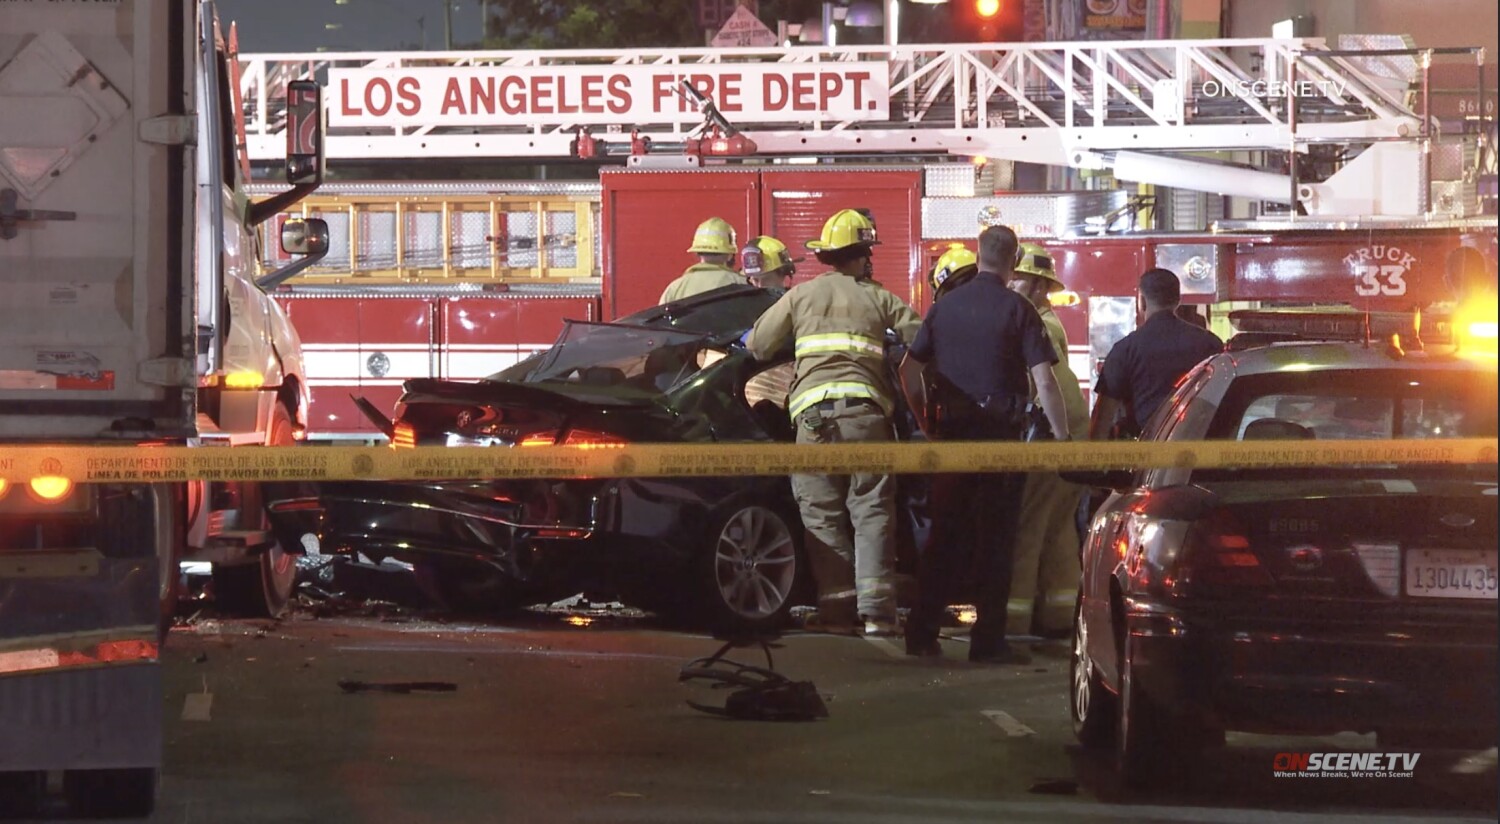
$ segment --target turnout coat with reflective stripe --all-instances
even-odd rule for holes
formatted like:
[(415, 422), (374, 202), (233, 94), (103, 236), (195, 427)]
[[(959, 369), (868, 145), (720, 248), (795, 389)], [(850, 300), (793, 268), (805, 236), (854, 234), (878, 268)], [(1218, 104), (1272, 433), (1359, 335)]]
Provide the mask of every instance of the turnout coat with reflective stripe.
[(699, 263), (691, 266), (681, 275), (667, 286), (659, 300), (660, 305), (731, 285), (743, 285), (747, 283), (746, 278), (734, 270), (713, 263)]
[(791, 340), (796, 354), (795, 376), (790, 392), (788, 411), (793, 417), (819, 401), (843, 398), (867, 398), (877, 402), (888, 415), (893, 409), (894, 394), (888, 380), (884, 360), (885, 330), (894, 329), (906, 343), (912, 341), (921, 320), (901, 299), (873, 281), (830, 272), (793, 287), (758, 319), (747, 340), (747, 348), (757, 359), (767, 360)]

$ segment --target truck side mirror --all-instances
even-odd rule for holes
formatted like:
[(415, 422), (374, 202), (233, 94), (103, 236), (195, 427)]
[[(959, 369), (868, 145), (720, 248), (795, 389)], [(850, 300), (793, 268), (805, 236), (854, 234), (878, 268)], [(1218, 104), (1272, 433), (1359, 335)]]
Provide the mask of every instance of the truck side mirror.
[(321, 88), (317, 82), (310, 80), (294, 80), (287, 83), (286, 130), (287, 139), (286, 162), (286, 182), (292, 186), (310, 185), (315, 186), (321, 183), (323, 174), (323, 112), (321, 104)]
[(281, 226), (280, 246), (286, 254), (301, 256), (296, 260), (292, 261), (272, 272), (257, 279), (256, 284), (266, 290), (272, 289), (322, 260), (329, 251), (329, 227), (325, 220), (317, 218), (289, 219)]
[(257, 226), (301, 200), (318, 188), (322, 181), (324, 161), (323, 142), (323, 113), (321, 103), (321, 88), (314, 80), (292, 80), (287, 83), (286, 133), (287, 137), (286, 178), (292, 188), (249, 206), (246, 217), (248, 225)]
[(288, 255), (325, 255), (329, 248), (329, 228), (326, 220), (315, 218), (309, 219), (289, 219), (282, 225), (280, 242), (282, 250)]

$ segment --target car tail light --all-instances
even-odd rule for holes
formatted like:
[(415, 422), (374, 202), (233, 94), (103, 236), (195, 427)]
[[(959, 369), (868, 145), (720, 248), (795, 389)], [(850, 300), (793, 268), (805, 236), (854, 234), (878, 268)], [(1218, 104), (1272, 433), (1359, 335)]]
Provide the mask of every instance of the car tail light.
[(415, 447), (417, 442), (415, 428), (409, 423), (404, 421), (400, 421), (394, 424), (392, 435), (392, 446), (400, 448), (410, 448)]
[(1253, 588), (1257, 589), (1271, 585), (1273, 580), (1255, 551), (1251, 541), (1231, 518), (1222, 514), (1200, 522), (1188, 531), (1179, 564), (1178, 574), (1174, 576), (1179, 586), (1192, 590), (1203, 588), (1212, 590)]
[(34, 498), (44, 503), (55, 503), (63, 500), (73, 491), (73, 484), (71, 480), (58, 476), (42, 476), (32, 479), (29, 483), (29, 488)]
[(520, 440), (519, 445), (525, 447), (558, 445), (585, 448), (616, 448), (626, 445), (630, 441), (615, 434), (594, 430), (575, 428), (567, 431), (560, 441), (557, 433), (553, 431), (538, 432), (527, 435)]
[(3, 499), (7, 493), (9, 489), (9, 483), (3, 479), (0, 479), (0, 499)]
[(628, 444), (627, 440), (611, 433), (585, 429), (570, 429), (563, 440), (561, 445), (588, 448), (617, 448)]
[(524, 447), (547, 446), (551, 446), (557, 444), (557, 432), (548, 431), (546, 432), (540, 432), (527, 435), (520, 440), (519, 445)]

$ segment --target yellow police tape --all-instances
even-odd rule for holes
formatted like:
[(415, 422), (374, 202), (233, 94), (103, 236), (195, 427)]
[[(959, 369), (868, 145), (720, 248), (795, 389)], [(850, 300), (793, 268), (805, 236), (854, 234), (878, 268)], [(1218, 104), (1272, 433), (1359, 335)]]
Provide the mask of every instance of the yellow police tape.
[(58, 476), (77, 482), (281, 481), (713, 476), (746, 475), (967, 472), (1227, 467), (1249, 468), (1390, 464), (1496, 464), (1497, 439), (1474, 438), (1438, 440), (1132, 442), (930, 442), (806, 445), (763, 443), (679, 445), (641, 444), (599, 446), (481, 447), (298, 446), (260, 447), (0, 446), (0, 479), (21, 483), (39, 476)]

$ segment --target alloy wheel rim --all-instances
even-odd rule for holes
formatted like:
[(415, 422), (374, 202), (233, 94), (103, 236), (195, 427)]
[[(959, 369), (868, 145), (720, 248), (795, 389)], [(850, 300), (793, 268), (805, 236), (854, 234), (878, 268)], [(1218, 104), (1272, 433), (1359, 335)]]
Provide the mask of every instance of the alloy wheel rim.
[(1081, 722), (1085, 720), (1090, 707), (1091, 700), (1089, 680), (1091, 672), (1091, 661), (1087, 652), (1087, 636), (1086, 625), (1080, 615), (1074, 634), (1073, 669), (1073, 684), (1074, 690), (1073, 707), (1076, 718)]
[(796, 550), (790, 532), (781, 518), (765, 507), (751, 506), (740, 510), (730, 517), (719, 534), (715, 550), (715, 568), (720, 597), (725, 605), (736, 614), (747, 619), (764, 619), (777, 613), (790, 597), (796, 570)]

